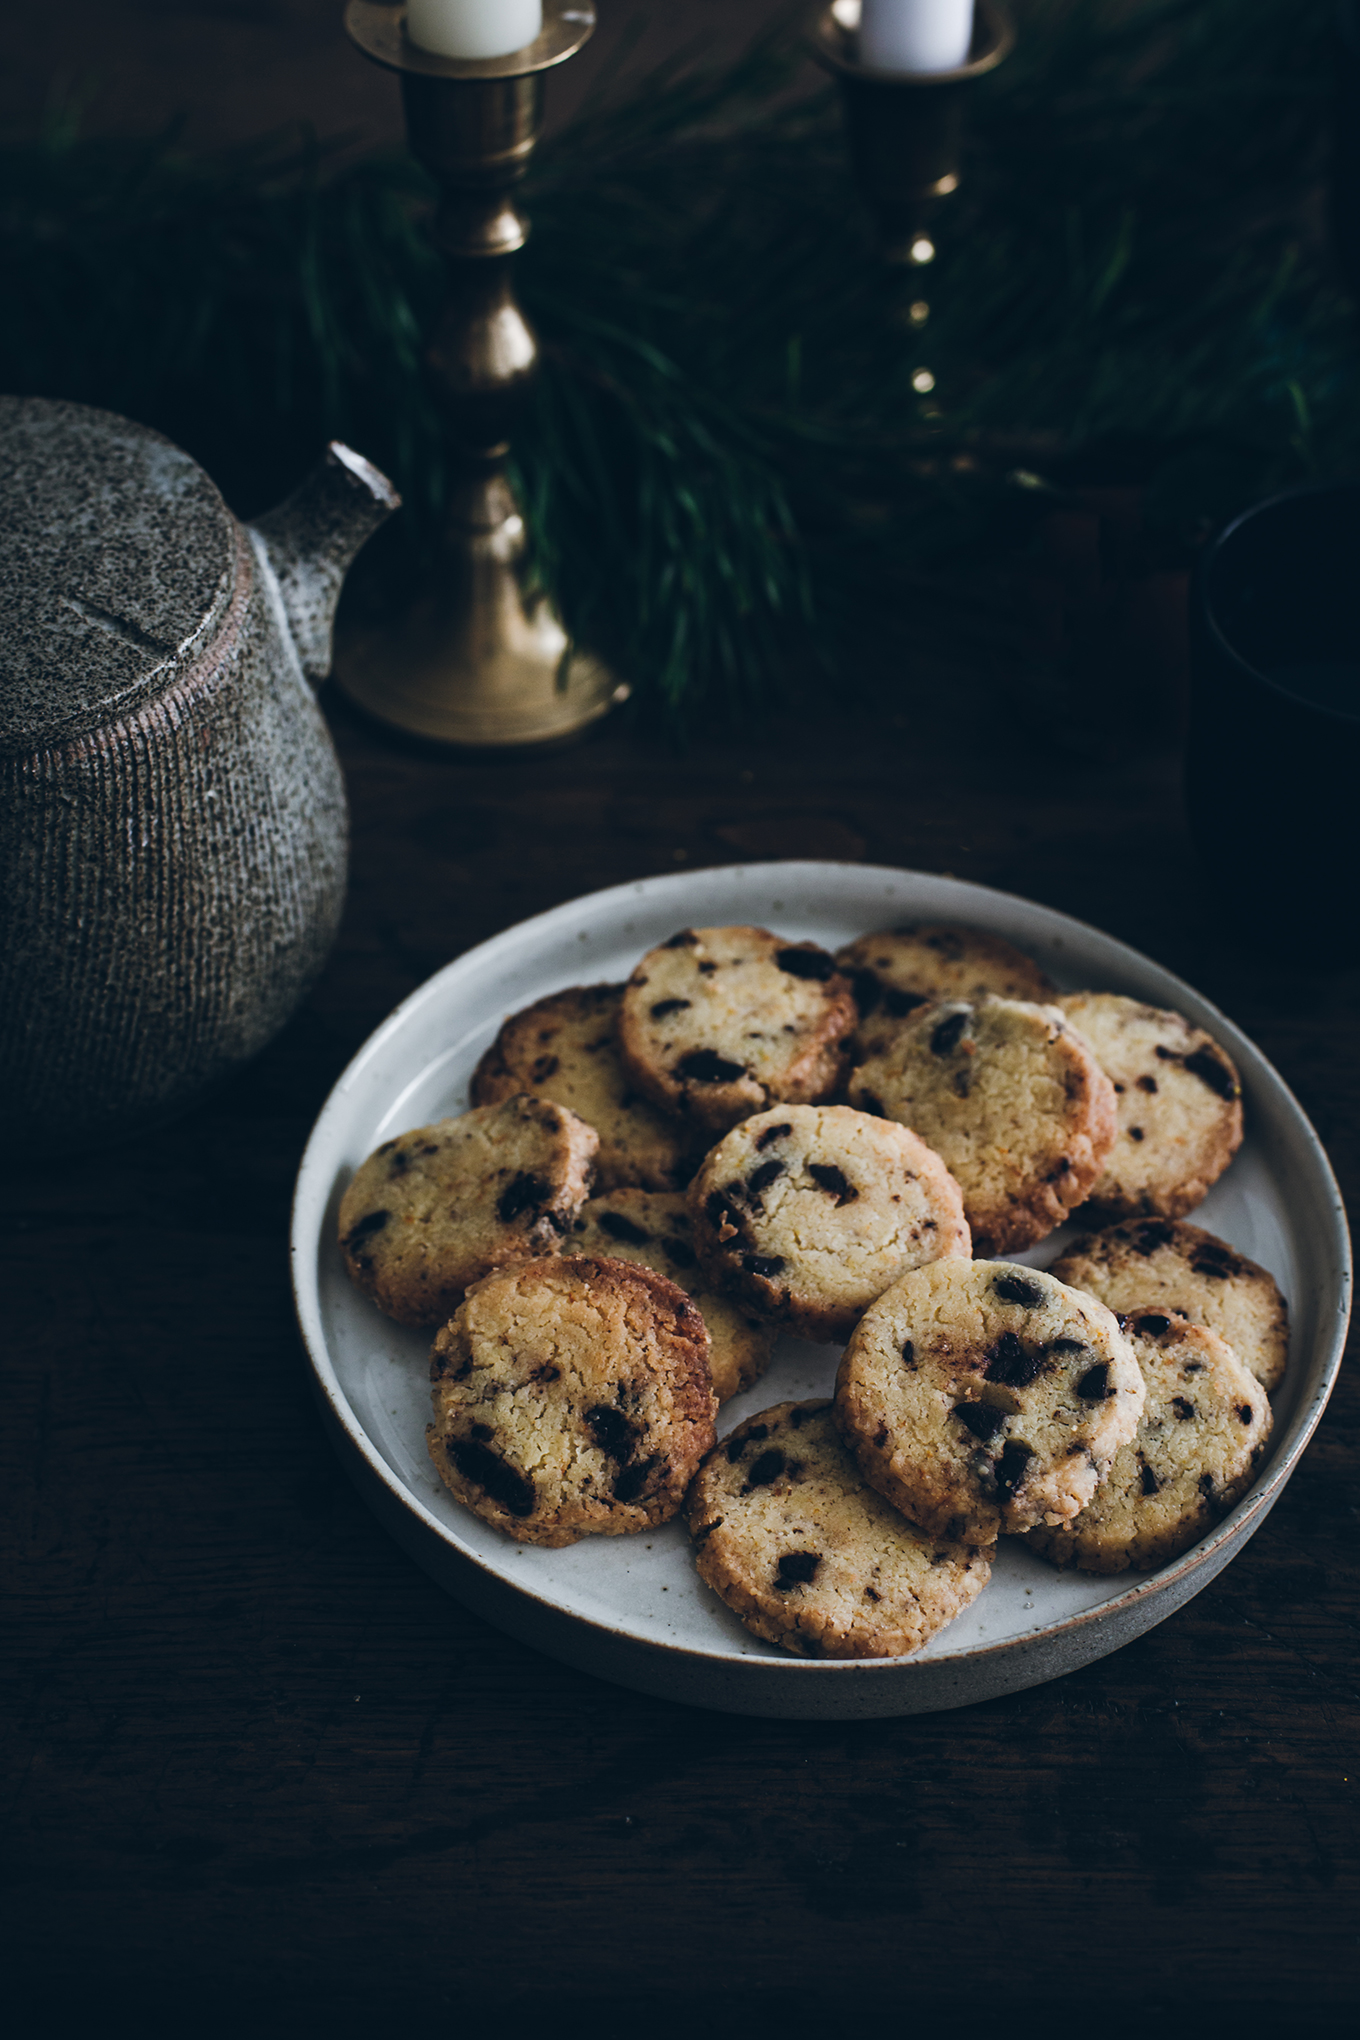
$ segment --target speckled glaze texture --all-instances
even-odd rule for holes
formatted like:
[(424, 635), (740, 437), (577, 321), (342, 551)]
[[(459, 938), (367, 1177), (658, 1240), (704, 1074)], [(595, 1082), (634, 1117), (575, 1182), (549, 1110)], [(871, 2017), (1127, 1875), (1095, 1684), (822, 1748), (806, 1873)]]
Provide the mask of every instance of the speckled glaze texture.
[(144, 428), (80, 407), (3, 398), (0, 408), (0, 878), (6, 931), (0, 957), (0, 1138), (14, 1146), (69, 1147), (111, 1138), (166, 1118), (257, 1052), (288, 1018), (323, 963), (339, 923), (347, 871), (347, 817), (341, 772), (292, 633), (296, 616), (312, 668), (328, 649), (330, 616), (346, 564), (396, 501), (388, 485), (354, 455), (334, 453), (264, 533), (242, 530), (189, 458)]

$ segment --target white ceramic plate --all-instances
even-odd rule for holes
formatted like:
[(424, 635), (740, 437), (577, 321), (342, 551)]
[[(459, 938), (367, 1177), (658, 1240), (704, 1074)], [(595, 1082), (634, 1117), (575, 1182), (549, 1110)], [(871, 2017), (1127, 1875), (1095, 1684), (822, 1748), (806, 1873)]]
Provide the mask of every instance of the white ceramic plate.
[[(790, 862), (662, 876), (596, 893), (520, 924), (456, 960), (407, 999), (368, 1041), (338, 1082), (315, 1127), (299, 1172), (293, 1219), (293, 1278), (300, 1327), (331, 1434), (361, 1492), (400, 1541), (437, 1580), (496, 1625), (574, 1665), (648, 1692), (731, 1711), (804, 1718), (884, 1716), (963, 1705), (1040, 1682), (1106, 1654), (1163, 1619), (1208, 1583), (1266, 1516), (1320, 1417), (1339, 1365), (1350, 1303), (1350, 1258), (1344, 1211), (1322, 1147), (1290, 1092), (1252, 1044), (1189, 986), (1108, 936), (1034, 903), (948, 878), (856, 864)], [(473, 1067), (507, 1014), (565, 985), (623, 980), (643, 952), (684, 925), (760, 924), (834, 948), (860, 933), (916, 918), (971, 925), (1005, 936), (1036, 957), (1062, 989), (1105, 988), (1176, 1008), (1213, 1032), (1235, 1058), (1244, 1082), (1248, 1131), (1240, 1154), (1193, 1218), (1272, 1270), (1291, 1305), (1292, 1341), (1288, 1374), (1276, 1399), (1272, 1454), (1245, 1500), (1188, 1554), (1159, 1572), (1102, 1578), (1055, 1572), (1015, 1541), (1003, 1540), (990, 1584), (966, 1612), (913, 1656), (868, 1662), (799, 1661), (750, 1636), (698, 1579), (679, 1523), (640, 1538), (591, 1538), (560, 1551), (517, 1545), (464, 1510), (440, 1483), (426, 1454), (428, 1336), (393, 1325), (348, 1283), (336, 1243), (337, 1206), (356, 1165), (385, 1138), (465, 1109)], [(720, 1432), (774, 1401), (830, 1393), (839, 1349), (784, 1339), (766, 1378), (720, 1411)], [(1047, 1266), (1074, 1230), (1070, 1227), (1019, 1258)]]

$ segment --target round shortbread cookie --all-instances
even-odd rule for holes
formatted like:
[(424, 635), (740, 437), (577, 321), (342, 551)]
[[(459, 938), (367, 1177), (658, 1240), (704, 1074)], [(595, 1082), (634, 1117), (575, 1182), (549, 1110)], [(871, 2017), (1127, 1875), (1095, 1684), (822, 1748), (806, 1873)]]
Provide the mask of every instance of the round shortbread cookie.
[(548, 1258), (499, 1272), (477, 1285), (435, 1340), (431, 1361), (434, 1419), (426, 1434), (433, 1463), (452, 1492), (479, 1516), (519, 1541), (558, 1548), (588, 1534), (627, 1534), (658, 1525), (676, 1514), (700, 1460), (713, 1444), (716, 1403), (709, 1381), (707, 1332), (697, 1308), (679, 1289), (649, 1268), (618, 1259)]
[(678, 1192), (650, 1192), (632, 1188), (614, 1190), (585, 1204), (561, 1250), (567, 1253), (636, 1261), (655, 1269), (691, 1297), (703, 1317), (710, 1339), (709, 1364), (714, 1392), (720, 1404), (750, 1386), (766, 1371), (773, 1353), (776, 1333), (724, 1296), (717, 1294), (699, 1267), (693, 1242), (692, 1223), (685, 1197)]
[(1145, 1396), (1137, 1359), (1111, 1311), (1041, 1272), (1005, 1262), (937, 1261), (906, 1276), (865, 1312), (843, 1356), (836, 1387), (836, 1417), (864, 1475), (880, 1493), (929, 1533), (988, 1544), (998, 1534), (1069, 1521), (1088, 1503), (1120, 1447), (1133, 1437)]
[(737, 926), (682, 931), (643, 958), (625, 989), (618, 1037), (624, 1064), (641, 1089), (664, 1109), (685, 1114), (715, 1137), (746, 1116), (775, 1102), (818, 1102), (840, 1083), (847, 1063), (845, 1043), (856, 1017), (850, 987), (827, 952), (808, 942), (789, 943), (761, 928)]
[(470, 1093), (473, 1105), (493, 1104), (518, 1093), (545, 1097), (570, 1109), (596, 1129), (600, 1144), (596, 1159), (596, 1181), (602, 1191), (631, 1184), (654, 1191), (685, 1187), (700, 1156), (682, 1123), (640, 1095), (620, 1060), (616, 1026), (624, 989), (620, 984), (564, 989), (509, 1017), (474, 1072)]
[(1147, 1309), (1173, 1312), (1218, 1333), (1270, 1394), (1284, 1376), (1288, 1354), (1288, 1309), (1273, 1276), (1207, 1231), (1183, 1222), (1138, 1219), (1074, 1240), (1050, 1271), (1060, 1280), (1096, 1297), (1121, 1315)]
[(951, 1001), (931, 1006), (904, 1021), (892, 1049), (855, 1069), (848, 1088), (852, 1105), (909, 1126), (938, 1154), (960, 1185), (976, 1253), (981, 1257), (1012, 1251), (1040, 1240), (1084, 1200), (1114, 1145), (1117, 1127), (1115, 1093), (1092, 1053), (1055, 1006), (988, 997), (975, 1002)]
[(974, 1599), (990, 1577), (990, 1553), (981, 1547), (927, 1538), (865, 1483), (839, 1437), (829, 1402), (781, 1403), (744, 1423), (712, 1452), (691, 1487), (687, 1510), (699, 1574), (752, 1633), (805, 1657), (878, 1658), (915, 1651)]
[(741, 1122), (710, 1152), (689, 1190), (698, 1259), (715, 1286), (725, 1289), (771, 1322), (812, 1340), (844, 1339), (870, 1303), (908, 1270), (945, 1255), (970, 1256), (971, 1246), (960, 1190), (940, 1159), (906, 1127), (841, 1106), (779, 1106)]
[(1142, 1367), (1146, 1389), (1144, 1409), (1134, 1440), (1121, 1447), (1105, 1479), (1083, 1511), (1069, 1525), (1031, 1530), (1026, 1541), (1053, 1563), (1099, 1573), (1158, 1567), (1183, 1553), (1241, 1498), (1264, 1454), (1272, 1419), (1266, 1393), (1221, 1337), (1174, 1314), (1143, 1312), (1125, 1320), (1124, 1329)]
[(894, 1041), (903, 1019), (922, 1005), (943, 999), (975, 999), (989, 995), (1040, 1003), (1054, 999), (1056, 987), (1033, 960), (1002, 938), (970, 928), (922, 925), (864, 935), (837, 952), (836, 962), (851, 980), (858, 1011), (857, 1048), (859, 1061), (884, 1053)]
[(1111, 993), (1076, 993), (1055, 1000), (1090, 1047), (1115, 1088), (1119, 1129), (1116, 1143), (1087, 1200), (1094, 1215), (1118, 1219), (1136, 1215), (1178, 1218), (1196, 1207), (1233, 1158), (1242, 1140), (1241, 1086), (1234, 1064), (1212, 1037), (1176, 1013)]
[(569, 1110), (543, 1099), (517, 1097), (406, 1134), (385, 1143), (359, 1167), (342, 1200), (339, 1217), (340, 1242), (351, 1279), (380, 1309), (402, 1323), (421, 1327), (449, 1318), (470, 1285), (501, 1265), (556, 1251), (588, 1194), (597, 1140), (594, 1130)]

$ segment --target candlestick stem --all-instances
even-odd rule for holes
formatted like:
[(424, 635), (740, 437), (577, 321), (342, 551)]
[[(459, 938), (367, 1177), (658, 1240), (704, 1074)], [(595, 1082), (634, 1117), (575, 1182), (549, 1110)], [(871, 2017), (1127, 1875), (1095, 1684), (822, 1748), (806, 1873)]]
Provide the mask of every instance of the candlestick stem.
[(437, 571), (417, 603), (391, 628), (356, 628), (337, 645), (336, 678), (343, 691), (372, 715), (422, 737), (476, 749), (538, 744), (570, 737), (599, 718), (629, 691), (592, 655), (573, 646), (552, 606), (527, 586), (524, 521), (503, 468), (538, 362), (537, 341), (515, 298), (513, 259), (529, 228), (514, 199), (543, 126), (544, 73), (579, 50), (595, 28), (594, 9), (583, 0), (544, 0), (542, 34), (524, 50), (495, 59), (454, 60), (417, 48), (404, 33), (405, 6), (349, 0), (345, 26), (364, 54), (400, 74), (410, 147), (441, 190), (431, 235), (449, 264), (448, 295), (425, 358), (455, 464)]

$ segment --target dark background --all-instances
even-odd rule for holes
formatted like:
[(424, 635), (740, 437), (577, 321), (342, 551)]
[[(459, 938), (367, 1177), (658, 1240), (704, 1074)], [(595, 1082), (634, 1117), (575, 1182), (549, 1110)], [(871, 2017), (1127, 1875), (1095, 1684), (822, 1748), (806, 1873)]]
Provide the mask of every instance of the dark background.
[[(613, 725), (558, 756), (481, 763), (418, 753), (327, 702), (354, 803), (353, 893), (339, 948), (309, 1005), (258, 1063), (180, 1125), (107, 1154), (13, 1168), (3, 1180), (5, 1537), (3, 1991), (33, 2033), (138, 2018), (173, 2032), (488, 2026), (508, 2032), (588, 2018), (605, 2029), (746, 2031), (926, 2019), (958, 2032), (1026, 2032), (1074, 2018), (1107, 2032), (1337, 2030), (1354, 2014), (1357, 1973), (1357, 1390), (1347, 1376), (1284, 1499), (1241, 1557), (1187, 1609), (1114, 1657), (1047, 1687), (956, 1713), (842, 1727), (722, 1717), (639, 1697), (559, 1667), (489, 1629), (432, 1586), (379, 1531), (333, 1461), (312, 1408), (289, 1305), (285, 1243), (291, 1182), (312, 1120), (344, 1063), (397, 1000), (468, 945), (574, 894), (652, 872), (767, 856), (848, 857), (946, 871), (1022, 893), (1101, 925), (1187, 976), (1250, 1032), (1298, 1092), (1352, 1197), (1360, 1183), (1359, 977), (1271, 921), (1242, 932), (1199, 871), (1181, 810), (1175, 649), (1108, 683), (1099, 719), (1120, 740), (1082, 747), (1035, 696), (1014, 619), (1000, 599), (984, 618), (933, 612), (911, 687), (889, 711), (793, 716), (680, 756)], [(332, 0), (10, 8), (0, 113), (32, 121), (53, 78), (95, 79), (91, 124), (140, 131), (183, 109), (193, 141), (242, 140), (298, 114), (369, 144), (398, 136), (394, 88), (347, 49)], [(649, 7), (604, 0), (602, 36), (558, 88), (559, 112), (635, 15), (652, 56), (697, 31), (735, 41), (765, 10), (710, 0)], [(1102, 534), (1096, 517), (1067, 533), (1078, 553)]]

